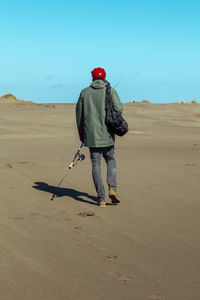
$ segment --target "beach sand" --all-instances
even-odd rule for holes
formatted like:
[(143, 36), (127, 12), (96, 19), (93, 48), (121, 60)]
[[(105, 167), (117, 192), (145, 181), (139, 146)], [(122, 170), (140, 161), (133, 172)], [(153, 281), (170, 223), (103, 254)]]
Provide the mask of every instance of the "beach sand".
[[(128, 121), (130, 130), (126, 136), (116, 138), (116, 155), (118, 175), (118, 192), (122, 203), (118, 206), (108, 205), (106, 209), (96, 206), (96, 196), (92, 180), (89, 153), (87, 147), (83, 151), (87, 158), (69, 171), (68, 166), (80, 145), (75, 124), (75, 104), (35, 104), (17, 103), (9, 104), (5, 102), (0, 107), (0, 255), (1, 259), (0, 280), (0, 300), (60, 300), (73, 299), (102, 300), (106, 299), (157, 300), (200, 300), (200, 236), (199, 232), (200, 224), (200, 104), (158, 104), (130, 103), (124, 105), (124, 116)], [(105, 183), (106, 184), (105, 164), (102, 160)], [(60, 187), (55, 189), (64, 175), (66, 175)], [(51, 200), (54, 191), (57, 195)]]

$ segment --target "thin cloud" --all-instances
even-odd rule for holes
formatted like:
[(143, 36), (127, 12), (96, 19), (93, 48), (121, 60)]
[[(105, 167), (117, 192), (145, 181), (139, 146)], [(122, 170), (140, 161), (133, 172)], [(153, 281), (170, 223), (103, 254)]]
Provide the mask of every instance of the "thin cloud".
[(11, 90), (15, 88), (15, 85), (6, 85), (2, 84), (1, 86), (0, 84), (0, 89), (4, 89)]
[(59, 84), (55, 84), (48, 86), (51, 88), (63, 88), (65, 86), (61, 83)]
[(56, 75), (50, 74), (46, 76), (46, 80), (52, 80), (56, 78)]

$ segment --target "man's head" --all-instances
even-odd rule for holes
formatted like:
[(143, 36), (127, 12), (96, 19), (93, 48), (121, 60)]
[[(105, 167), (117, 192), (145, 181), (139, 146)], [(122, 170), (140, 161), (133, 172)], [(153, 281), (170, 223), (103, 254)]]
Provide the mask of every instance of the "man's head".
[(105, 80), (106, 76), (106, 73), (104, 69), (99, 67), (98, 68), (94, 68), (92, 72), (91, 70), (91, 72), (93, 80)]

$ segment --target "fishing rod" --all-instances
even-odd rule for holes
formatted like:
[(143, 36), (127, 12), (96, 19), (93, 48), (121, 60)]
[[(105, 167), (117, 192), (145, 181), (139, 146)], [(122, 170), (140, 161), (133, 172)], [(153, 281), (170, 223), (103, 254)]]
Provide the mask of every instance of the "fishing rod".
[(56, 188), (55, 192), (54, 193), (51, 198), (51, 201), (53, 201), (55, 196), (58, 194), (56, 192), (57, 190), (60, 186), (64, 179), (67, 175), (68, 174), (65, 174), (60, 181), (57, 187)]
[[(72, 161), (69, 165), (68, 168), (71, 169), (72, 169), (73, 166), (77, 165), (78, 161), (81, 161), (85, 159), (85, 155), (80, 153), (82, 149), (86, 148), (84, 147), (84, 143), (82, 143), (75, 155), (73, 160)], [(67, 175), (68, 174), (65, 174), (60, 181), (56, 188), (54, 193), (51, 198), (51, 201), (53, 201), (55, 196), (56, 196), (57, 192), (57, 190), (60, 186), (64, 179)]]
[(85, 159), (85, 155), (80, 153), (82, 149), (86, 148), (84, 147), (84, 143), (82, 143), (75, 155), (74, 158), (70, 164), (68, 168), (70, 169), (78, 163), (78, 161), (81, 161)]
[(115, 88), (119, 85), (120, 81), (119, 81), (112, 87)]
[(116, 88), (125, 77), (126, 76), (121, 76), (120, 80), (116, 81), (118, 82), (112, 87), (115, 88)]

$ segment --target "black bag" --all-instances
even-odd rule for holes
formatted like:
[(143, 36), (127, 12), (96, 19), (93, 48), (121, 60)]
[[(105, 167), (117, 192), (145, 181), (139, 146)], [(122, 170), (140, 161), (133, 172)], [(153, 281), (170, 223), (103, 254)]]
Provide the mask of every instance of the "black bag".
[(106, 90), (106, 106), (105, 104), (106, 113), (105, 122), (107, 126), (109, 132), (116, 135), (121, 136), (125, 135), (128, 131), (128, 124), (122, 116), (122, 114), (115, 109), (114, 109), (111, 97), (111, 87), (109, 83), (107, 81)]

